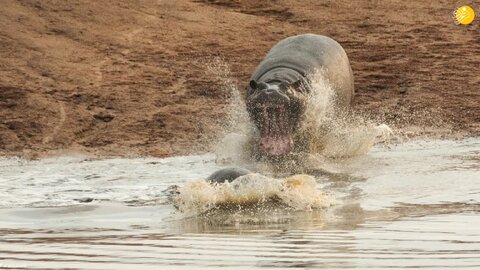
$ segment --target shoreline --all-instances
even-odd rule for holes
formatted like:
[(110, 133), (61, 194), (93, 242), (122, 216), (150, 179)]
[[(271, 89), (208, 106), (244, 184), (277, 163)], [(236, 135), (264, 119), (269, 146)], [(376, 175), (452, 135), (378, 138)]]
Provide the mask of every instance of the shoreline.
[(18, 155), (33, 158), (49, 153), (78, 151), (101, 156), (149, 156), (164, 157), (206, 150), (221, 127), (231, 88), (238, 88), (242, 96), (251, 73), (271, 47), (283, 38), (302, 33), (315, 33), (328, 36), (338, 41), (348, 54), (354, 75), (356, 93), (353, 108), (356, 112), (370, 116), (412, 137), (419, 136), (447, 137), (480, 136), (480, 20), (475, 20), (470, 26), (456, 25), (450, 15), (456, 6), (451, 3), (426, 3), (415, 1), (372, 2), (364, 0), (351, 4), (347, 3), (306, 1), (300, 6), (293, 0), (264, 3), (241, 0), (230, 6), (221, 1), (189, 1), (185, 0), (138, 4), (113, 1), (107, 6), (97, 1), (89, 0), (76, 4), (48, 1), (37, 2), (6, 2), (0, 12), (0, 41), (3, 49), (0, 53), (0, 156)]
[[(82, 150), (78, 148), (57, 149), (46, 151), (34, 151), (14, 152), (8, 153), (0, 152), (0, 159), (9, 159), (16, 158), (28, 161), (43, 160), (43, 159), (67, 157), (77, 157), (89, 160), (97, 160), (121, 158), (133, 159), (138, 158), (170, 158), (182, 156), (192, 156), (210, 154), (215, 154), (214, 149), (195, 151), (186, 151), (168, 155), (151, 155), (145, 154), (148, 150), (143, 152), (137, 149), (135, 151), (120, 150), (114, 151), (93, 149), (95, 150)], [(401, 144), (416, 142), (429, 142), (436, 141), (440, 142), (445, 141), (457, 141), (474, 140), (480, 138), (480, 136), (475, 136), (472, 134), (459, 134), (447, 136), (443, 134), (436, 133), (434, 136), (424, 134), (412, 136), (406, 136), (396, 137), (389, 141), (388, 142), (380, 141), (374, 144), (372, 148), (380, 146), (385, 147), (393, 146)], [(359, 156), (368, 155), (371, 149), (365, 154), (352, 156), (344, 158), (354, 158)]]

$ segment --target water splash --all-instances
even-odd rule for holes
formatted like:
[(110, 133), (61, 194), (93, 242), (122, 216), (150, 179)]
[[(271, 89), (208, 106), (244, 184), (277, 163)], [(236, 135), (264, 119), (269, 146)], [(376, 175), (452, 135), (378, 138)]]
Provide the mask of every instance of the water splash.
[(235, 209), (251, 206), (255, 208), (260, 208), (264, 205), (271, 203), (279, 203), (288, 207), (294, 210), (301, 210), (308, 211), (331, 206), (335, 201), (332, 196), (316, 188), (317, 184), (313, 176), (305, 175), (296, 175), (282, 179), (272, 178), (258, 174), (249, 174), (240, 177), (231, 182), (211, 184), (204, 180), (192, 181), (177, 189), (178, 193), (173, 199), (174, 205), (184, 214), (188, 216), (198, 215), (204, 213), (213, 209), (233, 207)]
[[(255, 150), (256, 135), (256, 129), (250, 121), (244, 100), (235, 81), (231, 79), (231, 74), (228, 66), (221, 58), (216, 58), (208, 66), (209, 71), (217, 77), (228, 97), (228, 105), (226, 111), (225, 124), (219, 137), (218, 142), (214, 150), (219, 164), (232, 164), (246, 166), (259, 171), (276, 171), (280, 168), (286, 168), (292, 172), (302, 172), (310, 168), (302, 168), (312, 164), (311, 160), (324, 160), (324, 158), (342, 158), (358, 156), (367, 153), (376, 143), (388, 141), (393, 133), (390, 127), (366, 116), (357, 114), (337, 108), (335, 90), (329, 81), (325, 79), (324, 71), (320, 70), (309, 76), (311, 90), (307, 95), (305, 110), (301, 123), (296, 132), (295, 141), (300, 142), (303, 146), (302, 152), (293, 154), (292, 158), (297, 160), (288, 164), (283, 163), (278, 166), (271, 166), (255, 160), (252, 157)], [(260, 169), (269, 167), (264, 170)], [(308, 158), (308, 162), (304, 159)]]
[(379, 124), (363, 115), (356, 115), (348, 110), (343, 110), (337, 107), (336, 100), (335, 89), (323, 75), (323, 71), (321, 69), (310, 76), (311, 90), (307, 97), (304, 118), (299, 129), (299, 134), (305, 141), (308, 153), (313, 154), (336, 158), (357, 156), (367, 153), (372, 148), (375, 143), (388, 140), (393, 133), (390, 127), (384, 124)]
[(251, 150), (254, 128), (249, 118), (245, 103), (238, 86), (238, 83), (234, 80), (228, 65), (222, 58), (216, 57), (207, 64), (207, 71), (216, 78), (227, 97), (227, 106), (225, 110), (226, 114), (224, 119), (222, 129), (219, 131), (217, 143), (214, 148), (217, 159), (217, 163), (222, 164), (240, 164), (249, 159)]

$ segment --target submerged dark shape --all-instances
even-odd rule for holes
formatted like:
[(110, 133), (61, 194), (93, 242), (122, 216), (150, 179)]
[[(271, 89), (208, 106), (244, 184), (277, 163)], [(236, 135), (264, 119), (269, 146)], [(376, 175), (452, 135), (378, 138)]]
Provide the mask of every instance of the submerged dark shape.
[[(228, 167), (216, 171), (209, 176), (205, 179), (211, 184), (218, 183), (220, 184), (226, 182), (230, 182), (241, 176), (251, 173), (249, 170), (237, 167)], [(179, 208), (175, 204), (175, 197), (179, 195), (180, 193), (178, 185), (171, 185), (166, 189), (161, 192), (166, 196), (166, 197), (169, 202), (174, 204), (175, 208)]]
[(248, 88), (246, 104), (250, 118), (258, 129), (260, 134), (256, 149), (262, 156), (279, 157), (291, 153), (300, 143), (295, 141), (296, 132), (305, 110), (306, 100), (311, 90), (310, 77), (321, 71), (323, 79), (328, 80), (335, 92), (335, 103), (337, 108), (344, 108), (349, 106), (354, 95), (353, 76), (347, 55), (341, 46), (334, 40), (324, 36), (312, 34), (305, 34), (287, 38), (281, 41), (273, 47), (252, 74)]
[(208, 177), (207, 176), (207, 181), (213, 183), (223, 183), (227, 181), (232, 181), (241, 176), (251, 173), (249, 170), (237, 167), (230, 167), (222, 169), (221, 169), (213, 173)]

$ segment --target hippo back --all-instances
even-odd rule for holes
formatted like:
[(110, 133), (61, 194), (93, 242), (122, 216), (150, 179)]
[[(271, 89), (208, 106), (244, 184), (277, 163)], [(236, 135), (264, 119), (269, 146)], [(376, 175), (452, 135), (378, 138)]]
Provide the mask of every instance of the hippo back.
[(257, 67), (252, 75), (251, 79), (253, 80), (266, 82), (275, 80), (279, 81), (283, 81), (291, 83), (299, 79), (306, 78), (318, 70), (323, 70), (324, 77), (329, 81), (336, 91), (337, 100), (340, 105), (348, 106), (351, 102), (354, 93), (353, 76), (348, 58), (344, 50), (339, 43), (329, 37), (312, 34), (302, 34), (304, 35), (293, 36), (282, 40), (271, 49), (263, 60)]

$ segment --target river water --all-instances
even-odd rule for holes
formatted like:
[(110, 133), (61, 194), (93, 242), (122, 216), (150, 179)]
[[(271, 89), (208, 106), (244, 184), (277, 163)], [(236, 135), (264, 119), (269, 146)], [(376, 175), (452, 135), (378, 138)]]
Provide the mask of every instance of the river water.
[(102, 160), (79, 157), (62, 157), (31, 161), (10, 158), (0, 159), (0, 268), (19, 269), (180, 269), (327, 268), (379, 268), (480, 269), (480, 139), (466, 139), (457, 141), (412, 141), (390, 146), (376, 146), (365, 155), (353, 159), (329, 161), (326, 169), (315, 172), (316, 189), (330, 195), (331, 205), (308, 210), (283, 208), (279, 205), (234, 210), (214, 209), (207, 213), (186, 215), (175, 210), (162, 191), (172, 185), (182, 186), (192, 181), (203, 179), (220, 167), (212, 154), (166, 158), (106, 159)]

